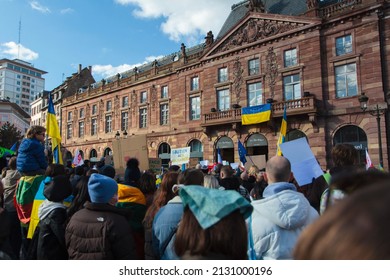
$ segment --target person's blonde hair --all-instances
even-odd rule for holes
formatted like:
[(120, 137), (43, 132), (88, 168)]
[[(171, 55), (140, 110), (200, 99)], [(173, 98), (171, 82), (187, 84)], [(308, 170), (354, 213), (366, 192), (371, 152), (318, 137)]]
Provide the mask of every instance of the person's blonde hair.
[(260, 172), (258, 167), (256, 166), (258, 165), (253, 165), (249, 168), (248, 173), (248, 175), (251, 176), (257, 176), (259, 172)]
[(26, 134), (26, 138), (27, 138), (31, 139), (35, 137), (36, 134), (38, 134), (46, 132), (46, 128), (42, 127), (44, 126), (34, 125), (36, 126), (32, 126), (27, 130)]
[(211, 175), (205, 175), (204, 178), (204, 187), (207, 188), (214, 189), (218, 189), (220, 186), (218, 180), (215, 176)]

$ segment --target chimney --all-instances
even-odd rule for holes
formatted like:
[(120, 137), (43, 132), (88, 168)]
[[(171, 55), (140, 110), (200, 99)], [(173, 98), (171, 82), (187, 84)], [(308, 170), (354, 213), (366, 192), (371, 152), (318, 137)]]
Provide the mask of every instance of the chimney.
[(82, 64), (79, 64), (78, 69), (78, 74), (80, 74), (82, 69)]
[(91, 74), (92, 76), (92, 66), (88, 66), (89, 71)]

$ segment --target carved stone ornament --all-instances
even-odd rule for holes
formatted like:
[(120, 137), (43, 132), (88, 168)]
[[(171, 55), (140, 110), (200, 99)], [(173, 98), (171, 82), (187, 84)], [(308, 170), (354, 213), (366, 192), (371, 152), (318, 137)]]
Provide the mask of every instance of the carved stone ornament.
[(261, 0), (250, 0), (248, 6), (249, 11), (253, 12), (259, 12), (264, 13), (265, 11), (265, 7)]
[(275, 52), (274, 51), (273, 47), (270, 47), (267, 54), (266, 59), (266, 79), (268, 83), (270, 90), (270, 98), (274, 98), (275, 93), (274, 92), (275, 85), (276, 83), (276, 79), (278, 75), (279, 74), (277, 61)]
[(223, 42), (219, 47), (214, 50), (212, 54), (213, 54), (230, 50), (240, 47), (246, 44), (250, 43), (293, 30), (301, 27), (306, 24), (300, 23), (294, 23), (282, 21), (278, 21), (258, 18), (251, 18), (244, 24), (234, 33)]
[(236, 103), (238, 104), (240, 103), (240, 99), (243, 81), (243, 77), (242, 75), (244, 71), (242, 65), (240, 61), (240, 57), (236, 57), (233, 67), (233, 74), (234, 78), (233, 83), (233, 90), (236, 97)]
[(155, 108), (157, 101), (157, 89), (155, 85), (154, 84), (151, 88), (151, 104), (152, 108)]
[(135, 91), (133, 91), (133, 93), (131, 95), (131, 106), (133, 114), (135, 114), (137, 106), (137, 95)]

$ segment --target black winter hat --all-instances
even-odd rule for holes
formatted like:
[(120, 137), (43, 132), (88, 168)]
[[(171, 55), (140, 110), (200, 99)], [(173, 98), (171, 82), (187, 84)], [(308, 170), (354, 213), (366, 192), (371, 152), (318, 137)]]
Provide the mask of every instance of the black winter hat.
[(50, 201), (56, 202), (60, 202), (72, 194), (72, 187), (70, 182), (67, 176), (65, 175), (59, 175), (54, 177), (53, 177), (51, 181), (50, 182), (45, 184), (44, 191), (44, 196)]

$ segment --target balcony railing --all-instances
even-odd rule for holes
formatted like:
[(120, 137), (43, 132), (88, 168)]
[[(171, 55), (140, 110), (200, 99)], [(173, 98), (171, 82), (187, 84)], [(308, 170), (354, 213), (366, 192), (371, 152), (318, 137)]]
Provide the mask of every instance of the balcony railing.
[(345, 0), (334, 4), (326, 6), (320, 10), (320, 17), (330, 17), (334, 15), (347, 9), (351, 9), (354, 6), (358, 5), (362, 3), (362, 0)]
[[(310, 96), (299, 99), (286, 101), (282, 102), (276, 102), (272, 103), (272, 113), (271, 117), (280, 117), (283, 115), (284, 107), (286, 105), (287, 114), (288, 116), (297, 115), (303, 115), (312, 113), (316, 113), (317, 110), (315, 104), (315, 100), (314, 96)], [(202, 125), (204, 127), (224, 124), (239, 123), (241, 122), (241, 108), (237, 108), (239, 109), (234, 109), (203, 114)]]

